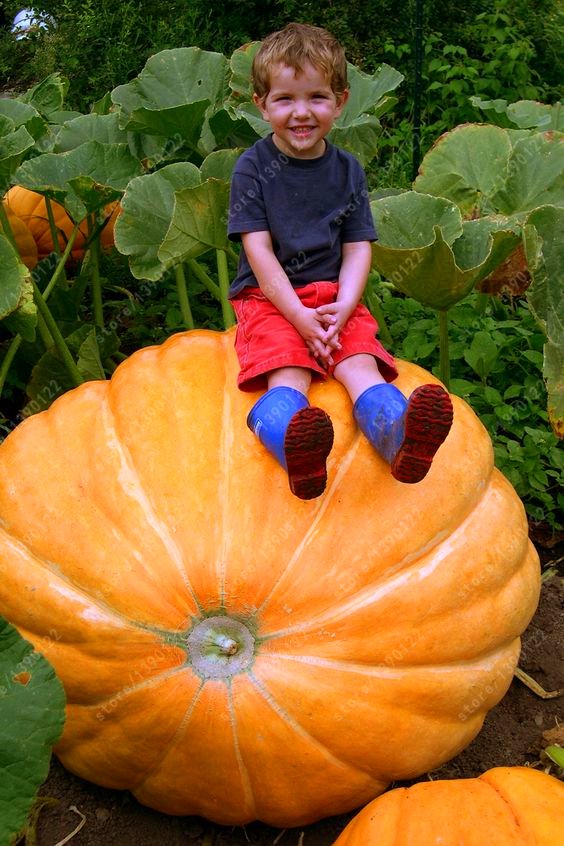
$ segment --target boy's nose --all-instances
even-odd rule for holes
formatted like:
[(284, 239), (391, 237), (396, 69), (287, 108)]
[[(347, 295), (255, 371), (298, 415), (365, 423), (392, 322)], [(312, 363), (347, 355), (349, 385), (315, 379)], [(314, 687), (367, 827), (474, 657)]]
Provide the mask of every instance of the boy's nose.
[(294, 115), (297, 117), (304, 117), (309, 115), (310, 111), (308, 103), (306, 101), (296, 100), (294, 104)]

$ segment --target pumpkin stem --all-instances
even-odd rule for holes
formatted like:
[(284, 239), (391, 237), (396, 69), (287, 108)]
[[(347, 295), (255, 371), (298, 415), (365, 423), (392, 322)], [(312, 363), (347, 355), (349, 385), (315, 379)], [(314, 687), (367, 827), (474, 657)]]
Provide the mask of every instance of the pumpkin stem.
[(232, 638), (226, 635), (218, 635), (216, 642), (221, 654), (230, 655), (234, 655), (238, 650), (238, 643)]

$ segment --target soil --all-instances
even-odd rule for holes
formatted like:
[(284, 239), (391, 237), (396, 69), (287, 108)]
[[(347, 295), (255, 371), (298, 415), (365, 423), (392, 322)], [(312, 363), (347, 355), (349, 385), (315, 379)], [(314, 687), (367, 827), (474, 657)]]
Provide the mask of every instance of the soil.
[[(37, 828), (37, 846), (58, 846), (63, 842), (78, 846), (247, 846), (330, 846), (351, 818), (353, 813), (326, 819), (302, 829), (280, 830), (258, 823), (240, 827), (222, 827), (196, 817), (170, 817), (151, 810), (139, 804), (130, 794), (97, 787), (67, 772), (57, 760), (53, 759), (49, 776), (39, 794), (59, 800), (41, 811)], [(515, 678), (506, 696), (489, 714), (481, 732), (471, 745), (457, 757), (421, 779), (476, 777), (489, 768), (497, 766), (524, 765), (548, 769), (556, 777), (564, 775), (546, 756), (543, 750), (548, 743), (557, 742), (564, 746), (564, 696), (544, 700)], [(544, 581), (538, 610), (523, 637), (523, 648), (519, 666), (547, 691), (564, 690), (564, 573), (562, 545), (542, 546), (537, 543), (544, 570), (557, 571)], [(84, 816), (84, 825), (70, 840), (66, 839), (80, 824)], [(560, 726), (560, 737), (553, 736)]]

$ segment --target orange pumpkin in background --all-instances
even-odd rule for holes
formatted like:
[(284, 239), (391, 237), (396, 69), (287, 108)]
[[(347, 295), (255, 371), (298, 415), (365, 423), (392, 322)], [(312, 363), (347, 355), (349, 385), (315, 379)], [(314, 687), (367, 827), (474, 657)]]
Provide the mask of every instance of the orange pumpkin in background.
[[(6, 210), (10, 228), (22, 261), (31, 271), (38, 263), (38, 252), (36, 243), (31, 232), (25, 223), (13, 213), (9, 207)], [(0, 226), (0, 233), (2, 231)]]
[(564, 784), (554, 777), (527, 767), (499, 767), (488, 771), (476, 779), (439, 780), (418, 783), (408, 788), (394, 789), (370, 803), (351, 821), (333, 846), (445, 846), (556, 846), (563, 843)]
[[(539, 559), (528, 538), (524, 508), (509, 482), (493, 467), (492, 442), (470, 406), (454, 396), (454, 426), (426, 478), (418, 485), (401, 485), (356, 428), (346, 391), (334, 380), (312, 387), (311, 401), (330, 412), (336, 441), (328, 463), (329, 484), (323, 496), (306, 502), (291, 496), (284, 471), (246, 428), (245, 417), (258, 396), (237, 390), (233, 334), (198, 330), (175, 335), (161, 346), (141, 349), (118, 367), (110, 381), (91, 381), (57, 399), (50, 409), (23, 422), (0, 446), (0, 611), (50, 660), (64, 684), (68, 700), (66, 728), (55, 752), (70, 771), (106, 787), (131, 790), (140, 801), (167, 814), (199, 814), (222, 824), (243, 824), (256, 818), (280, 827), (301, 825), (358, 807), (383, 791), (392, 780), (413, 778), (455, 756), (477, 735), (487, 712), (502, 698), (511, 681), (520, 650), (519, 637), (536, 608), (539, 592)], [(415, 365), (399, 361), (398, 387), (406, 394), (434, 377)]]
[[(53, 243), (44, 196), (21, 186), (14, 186), (6, 194), (3, 201), (10, 213), (24, 223), (34, 238), (37, 248), (37, 260), (40, 261), (53, 251)], [(51, 200), (54, 220), (59, 234), (59, 249), (63, 252), (75, 225), (62, 205)], [(105, 213), (112, 216), (100, 234), (100, 244), (102, 249), (110, 249), (113, 245), (113, 231), (115, 220), (119, 212), (119, 203), (112, 203), (106, 207)], [(87, 224), (85, 220), (79, 228), (70, 256), (71, 260), (78, 262), (83, 258), (85, 244), (88, 234)], [(23, 245), (19, 240), (18, 235), (14, 233), (21, 253)]]

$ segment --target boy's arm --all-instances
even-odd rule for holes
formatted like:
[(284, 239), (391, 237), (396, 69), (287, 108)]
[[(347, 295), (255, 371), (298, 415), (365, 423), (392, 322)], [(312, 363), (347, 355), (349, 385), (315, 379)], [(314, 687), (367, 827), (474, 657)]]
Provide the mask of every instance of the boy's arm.
[(303, 306), (290, 282), (288, 277), (275, 255), (273, 249), (271, 236), (268, 231), (241, 233), (244, 251), (262, 292), (280, 312), (297, 330), (304, 339), (314, 355), (328, 361), (330, 356), (326, 340), (327, 333), (320, 316), (316, 310)]
[(335, 321), (327, 327), (326, 344), (336, 337), (353, 312), (362, 297), (366, 285), (371, 263), (371, 246), (369, 241), (360, 241), (358, 242), (345, 242), (342, 246), (342, 261), (339, 276), (339, 293), (335, 302), (317, 308), (317, 314), (326, 319), (331, 315)]

